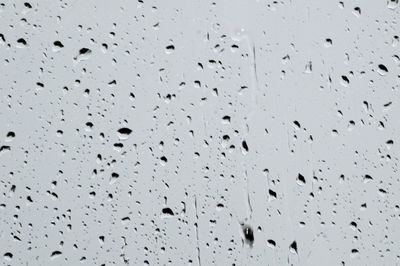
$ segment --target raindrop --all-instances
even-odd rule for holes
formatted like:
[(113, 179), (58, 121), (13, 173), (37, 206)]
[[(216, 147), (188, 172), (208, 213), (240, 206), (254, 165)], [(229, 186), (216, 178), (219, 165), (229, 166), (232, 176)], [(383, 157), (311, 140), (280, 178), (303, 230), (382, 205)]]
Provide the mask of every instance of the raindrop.
[(118, 130), (118, 137), (121, 139), (128, 139), (129, 135), (133, 132), (132, 131), (130, 128), (124, 127), (119, 129)]
[(392, 10), (396, 9), (398, 6), (399, 0), (387, 0), (387, 7)]
[(64, 49), (64, 45), (59, 41), (55, 41), (53, 44), (53, 51), (58, 52), (56, 51), (60, 51), (63, 47)]
[(243, 234), (245, 238), (246, 243), (250, 245), (251, 246), (253, 246), (254, 240), (254, 233), (252, 228), (248, 225), (242, 225), (242, 228)]
[(276, 242), (274, 240), (270, 239), (268, 239), (267, 242), (268, 247), (273, 248), (277, 247), (276, 246)]
[(11, 261), (13, 257), (13, 254), (9, 252), (7, 252), (3, 255), (5, 260)]
[(17, 41), (17, 48), (26, 48), (27, 44), (27, 41), (25, 39), (21, 38), (20, 37)]
[(388, 70), (386, 66), (382, 64), (379, 64), (378, 67), (378, 73), (382, 76), (386, 75), (388, 72)]
[(167, 208), (163, 208), (162, 211), (162, 213), (169, 216), (174, 216), (174, 214), (171, 208), (165, 207)]
[(347, 76), (343, 75), (341, 77), (342, 81), (342, 85), (346, 87), (348, 86), (350, 82)]
[(62, 253), (61, 251), (55, 250), (57, 251), (53, 251), (50, 256), (53, 260), (54, 259), (60, 256)]
[(171, 54), (175, 49), (175, 46), (171, 44), (171, 45), (166, 46), (166, 52), (167, 54)]
[(249, 149), (246, 141), (244, 139), (242, 142), (242, 152), (244, 155), (248, 153)]
[(303, 186), (304, 185), (306, 184), (306, 181), (303, 175), (299, 173), (297, 177), (297, 182), (298, 184)]
[(298, 252), (297, 246), (297, 242), (295, 241), (294, 241), (290, 244), (289, 248), (290, 252), (297, 254)]

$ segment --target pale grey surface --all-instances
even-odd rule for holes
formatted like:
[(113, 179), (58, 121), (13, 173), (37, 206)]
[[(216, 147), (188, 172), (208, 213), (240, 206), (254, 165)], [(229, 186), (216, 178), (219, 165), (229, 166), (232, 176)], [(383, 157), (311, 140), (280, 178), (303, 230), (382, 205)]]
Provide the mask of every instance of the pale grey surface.
[(400, 51), (397, 1), (260, 0), (184, 1), (104, 1), (86, 0), (64, 1), (45, 0), (24, 2), (7, 0), (0, 4), (0, 142), (0, 245), (1, 265), (300, 265), (400, 265), (400, 221), (399, 148), (400, 120), (399, 99)]

